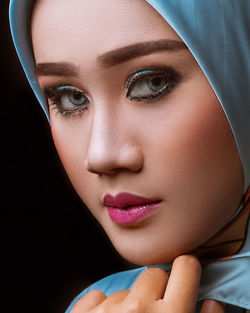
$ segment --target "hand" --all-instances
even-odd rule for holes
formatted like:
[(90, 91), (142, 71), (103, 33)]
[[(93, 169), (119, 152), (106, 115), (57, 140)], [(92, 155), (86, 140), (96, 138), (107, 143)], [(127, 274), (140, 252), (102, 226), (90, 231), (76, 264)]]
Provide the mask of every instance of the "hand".
[[(70, 313), (194, 313), (200, 277), (201, 269), (199, 262), (195, 257), (188, 255), (177, 257), (174, 261), (170, 277), (160, 268), (150, 268), (143, 272), (137, 280), (131, 290), (126, 290), (115, 293), (108, 297), (98, 290), (94, 290), (88, 293), (76, 303)], [(211, 300), (206, 300), (202, 306), (201, 313), (224, 313), (223, 305), (218, 302)]]

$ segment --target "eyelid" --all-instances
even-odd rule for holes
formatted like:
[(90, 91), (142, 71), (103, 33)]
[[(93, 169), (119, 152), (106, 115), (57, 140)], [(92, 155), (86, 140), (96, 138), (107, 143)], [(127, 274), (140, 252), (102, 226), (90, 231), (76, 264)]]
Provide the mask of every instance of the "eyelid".
[(151, 73), (153, 74), (158, 73), (162, 73), (171, 74), (175, 73), (179, 75), (180, 75), (172, 66), (162, 65), (151, 65), (153, 66), (148, 65), (146, 66), (141, 66), (141, 67), (137, 69), (132, 71), (129, 75), (127, 80), (126, 79), (125, 86), (127, 82), (131, 77), (132, 77), (136, 74), (142, 73), (142, 74), (146, 76), (148, 72), (149, 74)]
[[(182, 75), (172, 67), (165, 65), (153, 65), (141, 67), (129, 74), (127, 79), (125, 82), (124, 87), (126, 91), (126, 97), (130, 100), (143, 101), (148, 102), (148, 101), (152, 102), (156, 101), (164, 96), (170, 92), (178, 83)], [(82, 93), (85, 98), (89, 101), (91, 99), (86, 92), (79, 88), (69, 83), (67, 84), (65, 81), (60, 83), (54, 84), (43, 88), (43, 90), (47, 99), (52, 99), (52, 103), (47, 104), (56, 106), (58, 110), (63, 116), (68, 117), (73, 116), (77, 112), (81, 112), (86, 109), (69, 110), (67, 111), (62, 108), (60, 104), (60, 97), (65, 93), (74, 92), (74, 91)], [(136, 84), (140, 80), (148, 78), (153, 78), (159, 76), (168, 80), (169, 82), (168, 88), (167, 88), (161, 92), (155, 92), (154, 94), (150, 95), (134, 97), (129, 98), (129, 94), (132, 89)]]
[[(153, 76), (158, 74), (162, 74), (163, 76), (170, 77), (176, 76), (180, 77), (180, 74), (170, 66), (146, 66), (148, 67), (143, 67), (143, 69), (140, 69), (131, 73), (126, 81), (124, 86), (127, 91), (127, 88), (128, 90), (129, 84), (133, 79), (134, 77), (136, 81), (136, 78), (140, 79), (142, 77)], [(138, 75), (137, 76), (137, 77), (134, 76)]]
[[(147, 66), (142, 69), (135, 71), (131, 74), (129, 76), (125, 83), (126, 97), (127, 97), (131, 100), (144, 101), (150, 100), (151, 101), (163, 96), (165, 94), (171, 92), (171, 91), (179, 82), (181, 78), (181, 74), (170, 66)], [(168, 88), (166, 90), (159, 94), (156, 92), (154, 95), (148, 96), (135, 97), (130, 99), (129, 94), (131, 90), (135, 87), (136, 83), (143, 79), (158, 77), (156, 76), (161, 76), (162, 78), (166, 78), (170, 83)]]
[(83, 93), (86, 97), (85, 92), (78, 88), (70, 85), (65, 85), (67, 84), (60, 85), (56, 84), (56, 85), (49, 86), (44, 88), (43, 90), (45, 95), (48, 99), (58, 96), (59, 94), (63, 94), (65, 92), (70, 92), (68, 91), (74, 92), (74, 91)]

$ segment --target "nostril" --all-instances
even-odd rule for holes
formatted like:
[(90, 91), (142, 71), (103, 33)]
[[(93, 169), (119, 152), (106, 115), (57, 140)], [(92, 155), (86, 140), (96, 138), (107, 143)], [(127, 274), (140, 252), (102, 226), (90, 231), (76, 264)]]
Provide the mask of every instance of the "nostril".
[(127, 145), (121, 149), (112, 150), (112, 149), (105, 153), (94, 153), (90, 151), (86, 157), (85, 162), (85, 168), (91, 173), (100, 175), (102, 174), (113, 175), (119, 172), (125, 171), (136, 172), (140, 172), (143, 166), (143, 155), (139, 147), (131, 146)]
[(88, 171), (94, 174), (98, 174), (98, 172), (95, 168), (94, 170), (94, 167), (91, 163), (88, 158), (85, 160), (85, 167), (87, 170)]
[(99, 173), (99, 172), (89, 167), (89, 168), (86, 169), (91, 173), (98, 175)]

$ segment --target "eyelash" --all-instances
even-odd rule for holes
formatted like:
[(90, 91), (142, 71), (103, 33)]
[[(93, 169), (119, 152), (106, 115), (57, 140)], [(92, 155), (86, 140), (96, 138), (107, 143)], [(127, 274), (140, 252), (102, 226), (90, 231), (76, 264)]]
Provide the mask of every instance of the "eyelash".
[[(151, 102), (160, 99), (170, 93), (175, 86), (179, 83), (181, 77), (179, 73), (171, 67), (167, 66), (165, 67), (147, 67), (132, 73), (129, 76), (125, 83), (124, 87), (126, 91), (126, 97), (131, 101), (138, 101)], [(73, 110), (64, 110), (60, 102), (61, 97), (66, 94), (79, 92), (87, 99), (87, 103), (89, 100), (86, 96), (83, 91), (75, 87), (74, 87), (63, 84), (61, 85), (53, 86), (45, 88), (44, 91), (47, 99), (51, 99), (52, 102), (48, 104), (54, 107), (51, 109), (56, 109), (63, 117), (68, 118), (73, 118), (81, 116), (85, 112), (87, 108), (80, 108)], [(167, 87), (161, 91), (156, 91), (153, 95), (137, 97), (130, 97), (129, 93), (135, 86), (137, 82), (143, 81), (143, 79), (152, 80), (159, 77), (162, 79), (166, 80)]]
[(86, 109), (81, 109), (81, 108), (74, 110), (65, 110), (63, 109), (61, 104), (60, 103), (60, 98), (64, 95), (68, 93), (72, 93), (79, 92), (83, 94), (84, 96), (84, 92), (77, 88), (63, 84), (61, 85), (48, 87), (44, 89), (44, 92), (47, 99), (51, 99), (52, 102), (48, 104), (52, 107), (52, 110), (56, 110), (56, 113), (60, 113), (63, 117), (68, 118), (73, 118), (78, 117), (82, 115)]
[[(156, 98), (157, 98), (157, 100), (170, 93), (173, 88), (179, 83), (181, 77), (179, 73), (172, 68), (172, 67), (167, 66), (165, 67), (152, 67), (144, 68), (143, 70), (137, 71), (131, 74), (128, 78), (125, 84), (125, 89), (127, 90), (126, 95), (127, 98), (131, 101), (151, 101)], [(143, 96), (139, 97), (131, 97), (130, 98), (129, 93), (133, 88), (137, 82), (141, 80), (146, 79), (150, 80), (151, 79), (158, 78), (160, 77), (161, 79), (165, 79), (168, 85), (163, 91), (158, 91), (153, 95), (148, 96), (144, 97)]]

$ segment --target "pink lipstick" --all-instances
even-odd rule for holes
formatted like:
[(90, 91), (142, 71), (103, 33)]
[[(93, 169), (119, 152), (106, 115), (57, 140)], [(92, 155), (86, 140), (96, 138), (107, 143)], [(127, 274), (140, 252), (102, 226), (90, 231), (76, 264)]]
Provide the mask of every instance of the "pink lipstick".
[(103, 203), (106, 207), (109, 215), (111, 219), (115, 222), (119, 224), (130, 224), (135, 223), (147, 217), (157, 209), (162, 201), (160, 200), (149, 199), (128, 193), (121, 193), (115, 196), (107, 195), (103, 198)]

